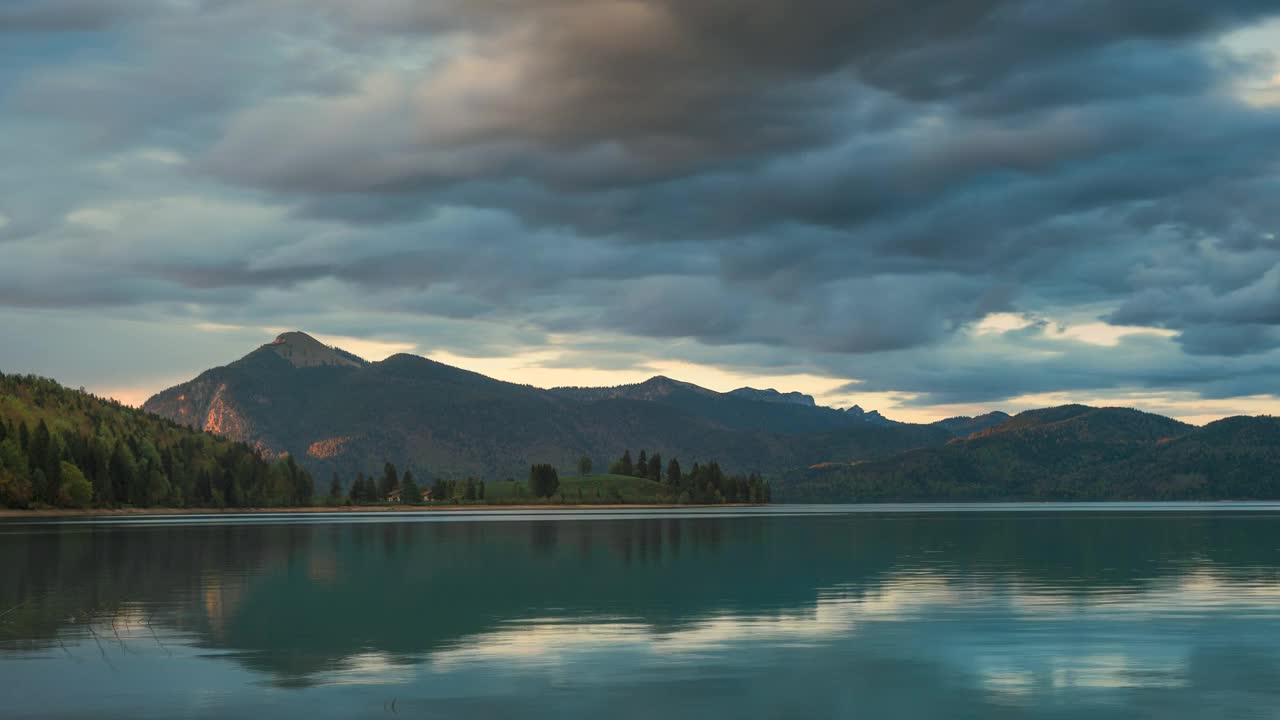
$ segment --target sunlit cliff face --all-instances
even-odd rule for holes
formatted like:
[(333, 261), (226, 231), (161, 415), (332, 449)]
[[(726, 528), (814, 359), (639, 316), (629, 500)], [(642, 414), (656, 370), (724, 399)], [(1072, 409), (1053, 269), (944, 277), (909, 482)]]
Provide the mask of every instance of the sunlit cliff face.
[(342, 453), (345, 445), (352, 439), (349, 437), (335, 437), (314, 442), (308, 448), (306, 454), (312, 458), (321, 459), (328, 459), (336, 457)]
[(243, 420), (225, 398), (227, 386), (224, 384), (219, 386), (210, 402), (203, 427), (206, 431), (229, 437), (242, 438), (247, 438), (247, 428)]

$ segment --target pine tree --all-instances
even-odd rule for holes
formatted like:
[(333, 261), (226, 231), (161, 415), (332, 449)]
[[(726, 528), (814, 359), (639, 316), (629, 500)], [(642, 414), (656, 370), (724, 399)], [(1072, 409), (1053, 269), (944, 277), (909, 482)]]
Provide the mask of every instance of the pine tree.
[(415, 505), (421, 503), (421, 493), (411, 472), (406, 470), (400, 483), (401, 501), (404, 504)]
[(655, 452), (649, 460), (646, 475), (651, 480), (657, 482), (661, 480), (662, 466), (662, 459), (660, 454)]
[(363, 472), (358, 472), (356, 478), (353, 482), (349, 492), (349, 498), (353, 504), (359, 505), (366, 503), (365, 492), (365, 481)]
[(328, 493), (328, 499), (330, 504), (335, 505), (339, 504), (342, 499), (342, 489), (338, 473), (335, 471), (332, 475)]
[(636, 461), (633, 473), (628, 473), (640, 477), (645, 477), (648, 473), (648, 462), (645, 450), (641, 450)]
[(137, 464), (133, 454), (127, 443), (117, 439), (110, 462), (111, 490), (111, 496), (109, 502), (113, 504), (121, 504), (128, 501), (131, 488), (139, 482)]
[(558, 473), (554, 467), (548, 464), (531, 465), (529, 484), (531, 490), (535, 496), (548, 498), (553, 496), (559, 489)]
[(681, 468), (678, 459), (673, 457), (668, 464), (666, 472), (666, 481), (669, 486), (674, 489), (678, 488), (682, 483)]
[(386, 462), (384, 466), (384, 472), (381, 484), (378, 489), (378, 500), (385, 500), (396, 490), (399, 485), (399, 476), (396, 468), (391, 462)]
[[(41, 419), (32, 435), (28, 448), (28, 465), (31, 469), (33, 474), (32, 490), (36, 501), (54, 505), (57, 500), (57, 490), (55, 478), (50, 478), (49, 465), (50, 456), (53, 454), (51, 434), (45, 421)], [(38, 469), (39, 475), (34, 475)]]
[(627, 475), (632, 475), (634, 471), (633, 462), (628, 448), (624, 453), (619, 462), (620, 474)]

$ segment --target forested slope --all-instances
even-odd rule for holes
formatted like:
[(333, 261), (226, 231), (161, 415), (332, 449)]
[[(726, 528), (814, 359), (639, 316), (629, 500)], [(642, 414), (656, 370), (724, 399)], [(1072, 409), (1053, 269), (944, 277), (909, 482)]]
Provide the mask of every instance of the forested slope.
[(51, 506), (74, 507), (99, 506), (272, 506), (308, 504), (314, 491), (311, 476), (290, 457), (270, 463), (248, 445), (192, 429), (163, 418), (63, 386), (54, 381), (37, 377), (0, 374), (0, 504), (8, 507)]

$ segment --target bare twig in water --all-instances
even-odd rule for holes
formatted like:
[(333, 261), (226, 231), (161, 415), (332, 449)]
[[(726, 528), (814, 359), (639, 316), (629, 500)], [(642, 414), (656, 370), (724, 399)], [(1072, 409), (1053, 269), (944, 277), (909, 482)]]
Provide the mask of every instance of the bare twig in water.
[(82, 659), (75, 655), (71, 653), (65, 644), (60, 636), (58, 636), (57, 641), (60, 647), (67, 656), (77, 661), (81, 661)]
[(93, 628), (91, 617), (90, 621), (85, 624), (91, 634), (94, 638), (100, 651), (101, 656), (108, 666), (114, 671), (117, 669), (113, 662), (109, 658), (99, 636)]
[(152, 622), (155, 612), (154, 609), (151, 614), (146, 618), (145, 625), (150, 631), (158, 646), (166, 652), (169, 657), (173, 656), (172, 652), (168, 647), (164, 645), (154, 627)]
[(114, 633), (123, 653), (128, 654), (128, 649), (121, 636), (116, 623), (117, 619), (113, 614), (111, 621), (111, 625)]
[(27, 604), (30, 600), (24, 600), (6, 610), (2, 613), (0, 613), (0, 618), (3, 618)]

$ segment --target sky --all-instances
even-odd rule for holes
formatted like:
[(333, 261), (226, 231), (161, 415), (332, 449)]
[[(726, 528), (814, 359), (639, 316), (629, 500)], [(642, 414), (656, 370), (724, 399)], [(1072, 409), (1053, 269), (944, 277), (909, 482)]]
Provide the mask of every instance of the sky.
[(905, 3), (883, 0), (4, 0), (0, 10), (0, 371), (37, 373), (131, 403), (245, 354), (283, 330), (300, 329), (373, 360), (408, 351), (501, 378), (543, 386), (617, 384), (663, 374), (721, 390), (747, 385), (814, 394), (823, 404), (872, 408), (909, 421), (1073, 402), (1131, 406), (1196, 422), (1280, 410), (1280, 6), (1272, 0), (959, 0)]

